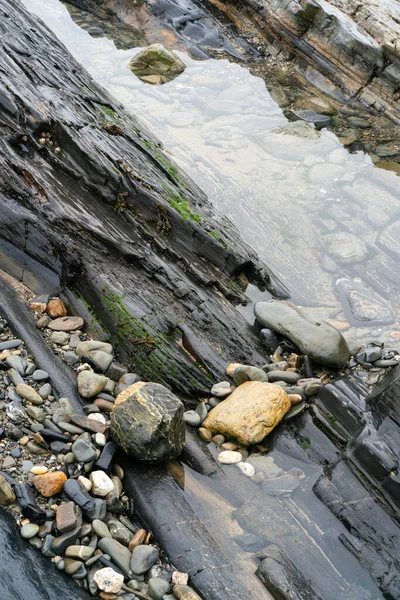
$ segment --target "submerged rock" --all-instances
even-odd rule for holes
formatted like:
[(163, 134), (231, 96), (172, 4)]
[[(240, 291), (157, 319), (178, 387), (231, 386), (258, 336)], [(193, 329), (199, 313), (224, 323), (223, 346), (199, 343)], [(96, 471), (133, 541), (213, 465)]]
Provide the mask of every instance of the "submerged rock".
[(233, 439), (246, 446), (251, 444), (260, 442), (280, 421), (290, 408), (291, 404), (286, 393), (281, 387), (268, 383), (256, 381), (250, 381), (242, 384), (224, 401), (211, 410), (204, 422), (204, 427), (215, 433), (222, 434), (227, 437)]
[(338, 368), (345, 366), (350, 356), (350, 352), (345, 339), (336, 329), (324, 321), (314, 321), (299, 309), (287, 301), (277, 301), (273, 300), (259, 302), (255, 304), (254, 311), (257, 321), (262, 325), (278, 332), (291, 341), (300, 349), (302, 353), (319, 363)]
[(356, 325), (381, 325), (393, 323), (395, 320), (395, 316), (389, 305), (375, 292), (360, 282), (348, 279), (339, 279), (336, 284), (336, 289), (342, 301), (347, 317), (352, 324)]
[(166, 388), (160, 384), (139, 382), (134, 384), (119, 394), (115, 402), (111, 415), (111, 434), (115, 442), (122, 447), (127, 454), (147, 462), (157, 463), (173, 460), (180, 454), (184, 446), (185, 436), (184, 408), (182, 402)]
[(152, 44), (137, 55), (130, 61), (129, 68), (138, 78), (147, 83), (154, 84), (163, 84), (173, 80), (185, 70), (186, 66), (175, 53), (168, 50), (161, 44)]

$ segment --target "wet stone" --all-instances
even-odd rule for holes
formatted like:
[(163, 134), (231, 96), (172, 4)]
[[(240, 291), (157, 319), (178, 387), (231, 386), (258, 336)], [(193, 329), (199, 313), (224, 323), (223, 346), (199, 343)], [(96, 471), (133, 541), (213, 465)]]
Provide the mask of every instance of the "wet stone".
[(36, 370), (32, 375), (32, 379), (36, 382), (47, 380), (49, 378), (49, 374), (46, 372), (42, 370)]
[(78, 390), (81, 396), (85, 398), (91, 398), (95, 396), (104, 389), (108, 379), (102, 375), (99, 375), (91, 371), (81, 371), (78, 375), (77, 381), (78, 383)]
[(133, 573), (137, 575), (141, 575), (149, 570), (157, 561), (159, 557), (158, 549), (148, 545), (139, 545), (133, 549), (131, 558), (130, 563), (130, 567)]
[(76, 542), (79, 537), (81, 527), (78, 525), (77, 527), (69, 531), (64, 533), (60, 536), (54, 539), (52, 543), (52, 548), (57, 554), (64, 555), (65, 551), (68, 546), (72, 545)]
[(56, 520), (57, 528), (60, 533), (64, 533), (73, 529), (78, 525), (78, 520), (80, 515), (78, 507), (72, 502), (68, 502), (62, 504), (57, 507), (56, 516)]
[(148, 581), (148, 593), (150, 597), (154, 600), (163, 600), (163, 595), (171, 593), (171, 584), (163, 579), (156, 577), (151, 577)]
[(92, 522), (92, 527), (94, 532), (101, 538), (105, 537), (109, 538), (113, 537), (109, 529), (105, 523), (98, 519), (94, 519)]
[(262, 549), (267, 545), (263, 539), (256, 535), (251, 533), (246, 532), (234, 538), (234, 540), (245, 552), (255, 553), (260, 551)]
[(104, 553), (109, 554), (113, 562), (121, 569), (126, 573), (129, 573), (130, 568), (130, 564), (131, 554), (127, 548), (115, 540), (111, 538), (104, 537), (98, 541), (98, 546)]
[(96, 459), (97, 456), (95, 448), (84, 440), (82, 439), (77, 439), (72, 445), (72, 451), (75, 457), (78, 462), (88, 463)]
[(39, 526), (36, 524), (29, 523), (31, 524), (24, 525), (21, 529), (21, 534), (25, 539), (29, 539), (32, 538), (37, 535), (37, 534), (39, 530)]

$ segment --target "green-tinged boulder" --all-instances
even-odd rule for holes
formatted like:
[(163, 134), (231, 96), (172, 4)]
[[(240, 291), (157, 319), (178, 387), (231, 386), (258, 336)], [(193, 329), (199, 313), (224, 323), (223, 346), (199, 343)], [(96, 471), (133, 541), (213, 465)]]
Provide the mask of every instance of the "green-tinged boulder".
[(155, 84), (162, 84), (170, 81), (174, 79), (185, 70), (186, 66), (175, 53), (168, 50), (161, 44), (156, 43), (149, 46), (139, 53), (130, 61), (129, 66), (130, 70), (139, 78), (146, 83)]
[(350, 356), (350, 352), (345, 339), (340, 332), (325, 321), (316, 321), (307, 316), (303, 311), (289, 302), (272, 300), (257, 302), (253, 310), (257, 320), (262, 326), (272, 329), (291, 341), (299, 348), (302, 353), (309, 356), (318, 363), (337, 368), (345, 366)]
[(111, 435), (114, 440), (127, 454), (145, 462), (156, 463), (168, 462), (175, 459), (182, 451), (184, 444), (185, 436), (184, 407), (181, 401), (162, 384), (139, 382), (132, 385), (120, 393), (115, 402), (111, 415)]

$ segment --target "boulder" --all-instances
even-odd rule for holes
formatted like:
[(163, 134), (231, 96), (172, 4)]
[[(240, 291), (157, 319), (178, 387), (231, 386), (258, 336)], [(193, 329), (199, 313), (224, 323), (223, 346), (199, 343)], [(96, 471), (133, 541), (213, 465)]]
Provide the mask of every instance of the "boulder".
[(334, 327), (324, 321), (314, 321), (300, 309), (289, 302), (270, 300), (256, 303), (254, 311), (257, 320), (261, 325), (272, 329), (291, 341), (306, 355), (318, 363), (337, 368), (345, 366), (350, 356), (350, 352), (345, 339)]
[(182, 451), (185, 439), (184, 407), (181, 401), (165, 387), (160, 384), (139, 382), (132, 385), (120, 393), (116, 399), (111, 415), (111, 435), (115, 442), (128, 454), (140, 460), (153, 463), (167, 462), (176, 458)]
[(203, 423), (204, 427), (215, 433), (221, 434), (246, 446), (260, 442), (281, 420), (291, 407), (291, 403), (284, 389), (276, 385), (258, 381), (248, 381), (236, 388), (229, 398), (212, 409)]
[(129, 64), (130, 70), (139, 78), (146, 83), (155, 84), (163, 84), (174, 79), (185, 70), (186, 66), (175, 53), (168, 50), (161, 44), (156, 43), (151, 45), (146, 48), (132, 59)]

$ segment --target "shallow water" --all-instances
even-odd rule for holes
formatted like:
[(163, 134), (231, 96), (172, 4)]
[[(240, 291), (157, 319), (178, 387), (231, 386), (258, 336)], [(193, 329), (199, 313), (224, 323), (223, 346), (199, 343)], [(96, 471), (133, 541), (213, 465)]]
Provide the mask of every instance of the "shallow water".
[[(334, 288), (337, 279), (358, 277), (365, 283), (362, 293), (371, 298), (375, 289), (373, 303), (390, 315), (386, 322), (352, 320), (350, 325), (365, 326), (360, 332), (351, 327), (346, 335), (361, 338), (378, 337), (393, 344), (390, 334), (400, 328), (399, 314), (400, 302), (397, 260), (398, 250), (394, 241), (398, 230), (384, 234), (387, 225), (400, 217), (400, 179), (394, 173), (377, 168), (363, 152), (349, 155), (332, 132), (323, 130), (319, 139), (306, 139), (273, 133), (274, 129), (288, 123), (281, 110), (272, 99), (262, 80), (251, 75), (247, 69), (223, 60), (195, 61), (182, 52), (178, 53), (187, 65), (186, 71), (174, 81), (162, 86), (152, 87), (139, 81), (126, 67), (130, 59), (140, 49), (118, 50), (110, 39), (94, 38), (75, 24), (64, 6), (51, 0), (24, 0), (25, 6), (42, 18), (90, 73), (98, 81), (157, 134), (173, 157), (206, 193), (217, 208), (232, 219), (243, 236), (290, 289), (293, 301), (303, 306), (324, 307), (317, 315), (347, 322), (350, 316), (344, 292)], [(362, 240), (360, 254), (344, 263), (327, 255), (327, 233), (348, 232)], [(251, 285), (248, 292), (253, 299), (261, 296)], [(375, 273), (385, 273), (378, 283)], [(251, 311), (245, 310), (245, 314), (251, 319)]]

